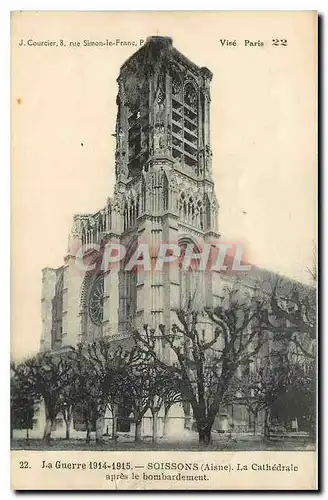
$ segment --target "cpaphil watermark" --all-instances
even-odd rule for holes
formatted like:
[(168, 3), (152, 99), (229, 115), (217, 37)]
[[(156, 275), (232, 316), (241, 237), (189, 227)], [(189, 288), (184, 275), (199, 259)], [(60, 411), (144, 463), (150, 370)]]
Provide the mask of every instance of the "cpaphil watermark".
[(169, 267), (177, 266), (185, 271), (192, 270), (207, 272), (215, 272), (244, 273), (250, 271), (251, 265), (247, 262), (244, 244), (220, 241), (208, 243), (196, 243), (161, 242), (156, 245), (151, 245), (146, 242), (140, 242), (131, 248), (118, 241), (109, 240), (100, 244), (94, 243), (83, 245), (78, 242), (71, 247), (70, 255), (74, 257), (76, 269), (83, 273), (102, 273), (123, 271), (130, 272), (138, 271), (139, 273), (160, 272)]

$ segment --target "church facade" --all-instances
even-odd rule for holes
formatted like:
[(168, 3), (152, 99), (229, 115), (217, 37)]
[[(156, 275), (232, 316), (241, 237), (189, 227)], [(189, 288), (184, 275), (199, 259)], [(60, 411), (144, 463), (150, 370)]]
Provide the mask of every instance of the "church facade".
[(191, 292), (201, 298), (203, 305), (212, 305), (215, 276), (198, 276), (194, 287), (178, 268), (173, 266), (149, 273), (127, 272), (110, 273), (84, 272), (76, 266), (76, 253), (79, 248), (90, 248), (89, 259), (99, 259), (99, 247), (108, 241), (120, 243), (126, 248), (126, 261), (133, 253), (138, 245), (147, 243), (154, 252), (160, 242), (172, 242), (181, 245), (194, 244), (197, 249), (205, 242), (218, 241), (219, 237), (217, 222), (218, 205), (212, 178), (212, 159), (210, 135), (210, 84), (213, 74), (206, 68), (198, 67), (175, 49), (170, 38), (150, 37), (142, 48), (123, 64), (118, 79), (115, 164), (116, 182), (113, 197), (108, 199), (104, 208), (95, 214), (75, 214), (64, 265), (57, 269), (43, 268), (42, 315), (42, 331), (41, 349), (46, 350), (81, 341), (91, 341), (101, 336), (123, 334), (146, 323), (156, 327), (159, 323), (171, 324), (174, 309), (183, 306)]
[[(208, 68), (197, 66), (175, 48), (171, 38), (154, 36), (147, 39), (146, 43), (122, 65), (118, 79), (115, 166), (116, 181), (113, 195), (97, 213), (75, 214), (64, 264), (56, 269), (44, 268), (42, 279), (42, 325), (41, 350), (54, 350), (108, 336), (122, 343), (133, 331), (146, 323), (156, 329), (160, 323), (170, 327), (175, 321), (175, 311), (193, 302), (194, 308), (214, 307), (222, 285), (220, 274), (215, 272), (186, 272), (179, 266), (164, 265), (159, 271), (153, 266), (147, 273), (136, 267), (127, 271), (126, 265), (138, 246), (147, 244), (152, 258), (161, 242), (175, 243), (183, 250), (191, 245), (197, 253), (205, 245), (215, 245), (220, 239), (218, 224), (218, 205), (212, 173), (211, 127), (210, 123), (211, 101), (210, 89), (212, 74)], [(104, 248), (109, 241), (125, 247), (125, 254), (116, 273), (102, 267)], [(218, 427), (227, 428), (232, 414), (223, 410)], [(77, 255), (82, 247), (89, 269), (77, 265)], [(181, 419), (183, 428), (187, 419), (180, 407), (174, 416)], [(248, 426), (248, 416), (235, 417)], [(171, 352), (167, 351), (162, 354), (168, 358)], [(211, 329), (209, 322), (205, 327)]]

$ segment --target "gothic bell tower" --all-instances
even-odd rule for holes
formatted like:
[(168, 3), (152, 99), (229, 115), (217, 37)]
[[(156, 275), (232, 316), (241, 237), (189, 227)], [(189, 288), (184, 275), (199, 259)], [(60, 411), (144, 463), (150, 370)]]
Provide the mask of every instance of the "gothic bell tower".
[(124, 182), (139, 175), (144, 170), (147, 163), (155, 157), (167, 158), (182, 169), (198, 178), (211, 179), (210, 109), (210, 84), (213, 74), (205, 67), (199, 68), (174, 48), (170, 37), (148, 37), (146, 44), (136, 53), (125, 62), (121, 69), (118, 79), (119, 92), (117, 96), (116, 151), (116, 166), (117, 180)]
[[(197, 66), (177, 50), (169, 37), (152, 36), (148, 38), (145, 44), (122, 65), (118, 79), (115, 168), (116, 172), (115, 196), (119, 198), (122, 209), (120, 238), (130, 255), (138, 243), (148, 243), (154, 255), (161, 241), (177, 243), (181, 246), (191, 243), (198, 249), (201, 245), (200, 241), (210, 242), (213, 237), (218, 238), (217, 227), (217, 205), (212, 178), (212, 157), (210, 137), (210, 85), (212, 74), (209, 69)], [(124, 330), (128, 324), (136, 328), (145, 323), (155, 326), (161, 323), (170, 324), (176, 308), (183, 307), (191, 294), (204, 305), (211, 301), (212, 286), (211, 279), (205, 275), (196, 279), (182, 273), (179, 268), (173, 266), (149, 273), (121, 273), (119, 297), (119, 328)]]

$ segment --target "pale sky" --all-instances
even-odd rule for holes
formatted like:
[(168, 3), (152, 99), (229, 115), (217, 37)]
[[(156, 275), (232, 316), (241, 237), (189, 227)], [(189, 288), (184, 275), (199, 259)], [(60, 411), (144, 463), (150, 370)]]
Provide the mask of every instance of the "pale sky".
[[(175, 47), (198, 65), (207, 67), (213, 72), (211, 125), (215, 189), (220, 204), (219, 228), (224, 239), (244, 241), (250, 262), (303, 281), (308, 281), (307, 266), (311, 266), (316, 229), (316, 17), (314, 13), (279, 12), (245, 13), (105, 13), (97, 12), (75, 13), (14, 13), (12, 21), (12, 251), (12, 353), (17, 358), (39, 349), (40, 330), (41, 268), (62, 266), (73, 213), (98, 211), (112, 193), (114, 185), (114, 137), (116, 110), (116, 80), (121, 66), (137, 47), (17, 47), (20, 39), (77, 41), (90, 40), (139, 40), (151, 35), (172, 36)], [(265, 47), (244, 47), (244, 39), (265, 41)], [(288, 39), (288, 47), (273, 47), (271, 41), (275, 37)], [(237, 40), (238, 47), (223, 48), (219, 39)]]

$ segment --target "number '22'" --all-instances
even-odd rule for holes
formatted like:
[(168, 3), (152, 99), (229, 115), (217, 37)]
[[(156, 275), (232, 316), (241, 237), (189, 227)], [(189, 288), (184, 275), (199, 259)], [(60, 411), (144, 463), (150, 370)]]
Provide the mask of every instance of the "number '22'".
[(287, 39), (272, 39), (272, 45), (279, 46), (287, 46), (288, 44), (288, 43)]

